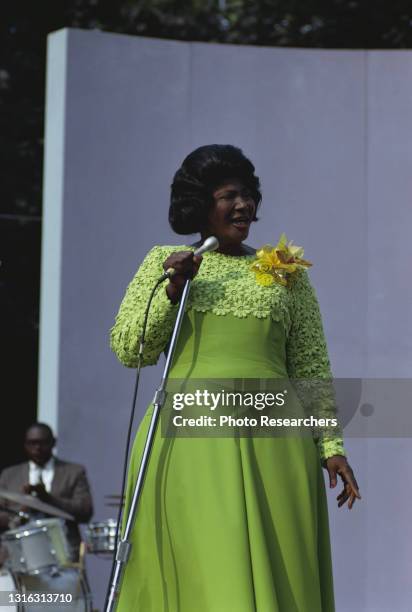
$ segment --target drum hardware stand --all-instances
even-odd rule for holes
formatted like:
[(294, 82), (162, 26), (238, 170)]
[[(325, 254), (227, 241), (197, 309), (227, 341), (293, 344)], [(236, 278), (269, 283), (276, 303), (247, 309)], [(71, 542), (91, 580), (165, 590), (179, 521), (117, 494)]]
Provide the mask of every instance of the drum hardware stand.
[[(130, 541), (130, 536), (132, 531), (143, 486), (144, 477), (146, 473), (160, 412), (166, 398), (166, 386), (173, 357), (183, 318), (192, 280), (187, 278), (183, 291), (172, 335), (169, 346), (161, 382), (155, 393), (153, 400), (154, 408), (147, 435), (137, 477), (130, 507), (128, 512), (126, 524), (123, 536), (118, 545), (116, 556), (116, 563), (105, 612), (111, 612), (115, 611), (121, 583), (125, 566), (130, 556), (132, 545)], [(217, 249), (219, 244), (216, 238), (210, 236), (197, 251), (193, 254), (199, 256), (205, 252)]]

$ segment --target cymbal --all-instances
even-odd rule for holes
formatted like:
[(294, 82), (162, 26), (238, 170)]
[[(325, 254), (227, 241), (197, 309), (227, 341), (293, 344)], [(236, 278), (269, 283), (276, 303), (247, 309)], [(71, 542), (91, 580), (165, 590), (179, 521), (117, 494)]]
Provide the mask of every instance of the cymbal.
[(3, 512), (11, 514), (18, 515), (19, 513), (19, 511), (8, 507), (8, 506), (0, 504), (0, 512)]
[(0, 498), (2, 498), (15, 503), (44, 513), (49, 515), (68, 520), (74, 520), (74, 518), (71, 514), (67, 513), (52, 505), (43, 502), (34, 496), (26, 494), (21, 494), (8, 491), (9, 490), (0, 489)]

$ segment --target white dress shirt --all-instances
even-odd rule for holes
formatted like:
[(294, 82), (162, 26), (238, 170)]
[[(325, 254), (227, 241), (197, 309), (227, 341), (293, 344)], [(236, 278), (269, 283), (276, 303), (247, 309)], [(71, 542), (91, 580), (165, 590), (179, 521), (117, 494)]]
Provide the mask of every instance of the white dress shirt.
[(29, 485), (36, 485), (42, 482), (44, 483), (46, 491), (49, 493), (51, 492), (51, 488), (54, 475), (55, 466), (55, 462), (54, 457), (51, 457), (49, 461), (42, 467), (38, 465), (31, 461), (29, 461)]

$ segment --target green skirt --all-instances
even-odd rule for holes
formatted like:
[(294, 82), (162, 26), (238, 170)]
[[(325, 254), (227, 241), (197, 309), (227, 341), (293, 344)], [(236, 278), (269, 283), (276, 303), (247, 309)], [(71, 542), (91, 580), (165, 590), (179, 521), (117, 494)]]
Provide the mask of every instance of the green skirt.
[[(188, 438), (163, 437), (158, 426), (131, 540), (132, 551), (124, 573), (117, 610), (129, 612), (335, 612), (327, 504), (323, 474), (315, 443), (311, 437)], [(185, 317), (171, 372), (172, 378), (286, 378), (285, 337), (282, 325), (267, 319), (241, 318), (189, 311)], [(125, 511), (128, 509), (153, 408), (149, 406), (136, 435), (129, 467)]]

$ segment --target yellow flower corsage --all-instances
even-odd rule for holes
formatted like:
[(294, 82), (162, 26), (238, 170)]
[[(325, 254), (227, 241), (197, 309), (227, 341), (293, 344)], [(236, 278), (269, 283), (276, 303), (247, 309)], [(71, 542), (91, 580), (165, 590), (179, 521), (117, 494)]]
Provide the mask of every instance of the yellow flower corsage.
[(256, 252), (256, 259), (251, 266), (251, 270), (255, 271), (257, 283), (264, 286), (268, 286), (277, 283), (286, 286), (291, 275), (298, 270), (312, 266), (312, 263), (302, 258), (304, 253), (304, 248), (293, 245), (293, 241), (287, 241), (286, 235), (283, 232), (276, 246), (265, 245)]

